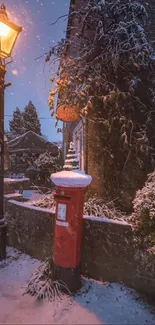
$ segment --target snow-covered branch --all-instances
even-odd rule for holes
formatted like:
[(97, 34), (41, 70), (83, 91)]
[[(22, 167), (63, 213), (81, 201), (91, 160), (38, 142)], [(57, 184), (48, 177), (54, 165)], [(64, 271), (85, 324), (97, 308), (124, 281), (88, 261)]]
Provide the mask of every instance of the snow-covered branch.
[[(55, 55), (60, 59), (60, 63), (58, 74), (52, 75), (52, 88), (49, 95), (49, 107), (54, 115), (54, 96), (59, 93), (58, 104), (64, 103), (76, 105), (81, 116), (85, 116), (90, 121), (99, 122), (98, 135), (102, 143), (104, 164), (108, 157), (109, 174), (111, 173), (110, 168), (114, 167), (113, 173), (117, 180), (119, 175), (118, 168), (122, 172), (127, 168), (131, 160), (135, 160), (141, 170), (147, 162), (150, 172), (154, 162), (154, 155), (155, 143), (154, 145), (155, 131), (154, 127), (155, 121), (155, 114), (149, 112), (155, 111), (155, 93), (154, 89), (155, 83), (155, 53), (145, 33), (145, 22), (147, 18), (147, 14), (144, 6), (132, 0), (124, 3), (116, 0), (112, 1), (105, 0), (103, 1), (90, 1), (82, 9), (71, 12), (71, 28), (68, 38), (59, 43), (57, 47), (53, 50)], [(108, 176), (105, 175), (106, 182)], [(118, 150), (116, 154), (116, 146)]]

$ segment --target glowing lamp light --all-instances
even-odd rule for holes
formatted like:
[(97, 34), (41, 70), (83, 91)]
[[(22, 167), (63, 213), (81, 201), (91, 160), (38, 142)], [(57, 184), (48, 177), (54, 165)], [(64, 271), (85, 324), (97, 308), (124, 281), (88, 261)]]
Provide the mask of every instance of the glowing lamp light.
[(22, 30), (22, 28), (10, 21), (7, 14), (5, 5), (3, 4), (0, 8), (0, 57), (1, 59), (5, 59), (11, 56), (12, 51), (16, 42), (18, 35)]
[(2, 37), (3, 36), (7, 36), (9, 32), (9, 27), (3, 23), (1, 21), (0, 24), (0, 36)]

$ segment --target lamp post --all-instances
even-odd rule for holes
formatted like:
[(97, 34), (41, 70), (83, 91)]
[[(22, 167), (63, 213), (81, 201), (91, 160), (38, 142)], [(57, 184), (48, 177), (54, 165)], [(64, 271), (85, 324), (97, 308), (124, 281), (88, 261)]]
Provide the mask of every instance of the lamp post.
[(9, 83), (5, 85), (6, 64), (9, 64), (5, 61), (11, 57), (12, 52), (18, 36), (22, 29), (22, 28), (18, 26), (9, 20), (7, 13), (6, 8), (3, 3), (0, 8), (0, 261), (6, 257), (6, 223), (4, 219), (4, 91), (6, 87), (12, 85)]

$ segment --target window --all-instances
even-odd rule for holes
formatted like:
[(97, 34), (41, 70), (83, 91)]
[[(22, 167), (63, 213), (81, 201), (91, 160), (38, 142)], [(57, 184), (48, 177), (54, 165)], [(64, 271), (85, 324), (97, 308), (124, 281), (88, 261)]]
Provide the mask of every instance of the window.
[(82, 121), (81, 120), (73, 131), (73, 140), (76, 152), (77, 152), (79, 159), (80, 164), (80, 168), (83, 172), (84, 170), (84, 126)]

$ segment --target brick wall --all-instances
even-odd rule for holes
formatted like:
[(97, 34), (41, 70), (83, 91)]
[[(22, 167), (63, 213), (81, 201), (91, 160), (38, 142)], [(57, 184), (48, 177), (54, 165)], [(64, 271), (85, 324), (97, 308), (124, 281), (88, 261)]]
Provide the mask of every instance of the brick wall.
[[(155, 296), (155, 257), (152, 253), (145, 252), (136, 247), (135, 247), (132, 229), (131, 226), (125, 223), (100, 218), (84, 217), (83, 221), (84, 225), (82, 252), (82, 261), (81, 270), (84, 275), (99, 280), (113, 282), (123, 282), (124, 284), (137, 290)], [(5, 209), (5, 215), (8, 225), (8, 244), (37, 258), (44, 259), (52, 254), (54, 227), (54, 214), (50, 210), (27, 206), (19, 202), (6, 200)]]
[(88, 174), (92, 176), (92, 182), (90, 186), (89, 187), (89, 191), (98, 195), (102, 196), (104, 191), (103, 188), (102, 184), (104, 184), (103, 175), (103, 164), (101, 161), (101, 156), (99, 161), (97, 158), (95, 153), (100, 152), (100, 146), (101, 146), (99, 137), (96, 133), (96, 123), (92, 122), (93, 121), (88, 121), (86, 135), (85, 133), (86, 139), (86, 147), (87, 157), (85, 155), (85, 159), (87, 158), (87, 161), (84, 163), (88, 166), (86, 170)]

